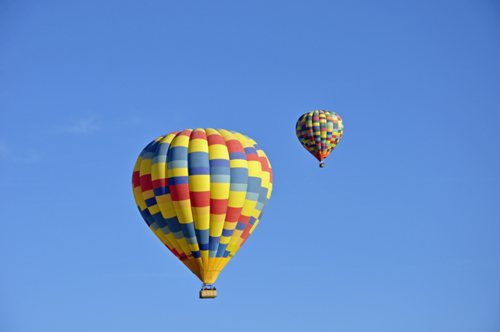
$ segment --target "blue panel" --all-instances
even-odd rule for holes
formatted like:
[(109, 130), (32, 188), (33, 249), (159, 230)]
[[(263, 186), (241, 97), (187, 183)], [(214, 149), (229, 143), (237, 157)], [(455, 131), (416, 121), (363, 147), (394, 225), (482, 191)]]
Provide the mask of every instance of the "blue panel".
[(142, 216), (146, 218), (151, 216), (151, 215), (148, 209), (144, 209), (146, 210), (141, 211), (141, 214), (144, 215)]
[(211, 173), (210, 178), (210, 182), (213, 183), (230, 183), (230, 175), (212, 175)]
[(184, 235), (181, 229), (180, 231), (176, 232), (172, 232), (174, 236), (177, 240), (180, 240), (184, 238)]
[(155, 155), (153, 158), (153, 164), (162, 163), (166, 163), (167, 161), (167, 156), (165, 155)]
[(188, 166), (188, 161), (186, 160), (172, 160), (174, 161), (169, 161), (167, 165), (168, 165), (168, 169), (185, 168), (189, 167)]
[(170, 143), (161, 143), (156, 147), (155, 156), (163, 156), (167, 155), (168, 151), (170, 147)]
[(197, 244), (197, 241), (196, 237), (187, 237), (185, 236), (187, 243), (191, 245)]
[(189, 164), (189, 168), (188, 169), (189, 175), (209, 175), (210, 173), (210, 168), (208, 167), (191, 167), (191, 164)]
[(251, 147), (246, 147), (248, 148), (244, 148), (246, 154), (257, 154), (257, 152), (255, 148)]
[(243, 231), (245, 228), (247, 224), (239, 222), (238, 223), (236, 227), (237, 230)]
[(181, 231), (181, 227), (179, 222), (177, 216), (174, 216), (174, 217), (166, 219), (166, 222), (169, 227), (173, 233), (175, 233)]
[(210, 166), (210, 175), (230, 175), (230, 168), (228, 167), (224, 167)]
[(164, 235), (167, 235), (171, 233), (170, 228), (169, 230), (168, 226), (165, 225), (165, 226), (161, 228), (161, 232), (162, 231)]
[(204, 251), (209, 250), (209, 244), (207, 243), (204, 244), (200, 243), (198, 244), (201, 251)]
[[(159, 230), (158, 229), (158, 226), (155, 221), (153, 221), (151, 222), (150, 227), (155, 231)], [(152, 220), (152, 217), (150, 217), (151, 219)]]
[(168, 162), (178, 160), (183, 160), (187, 161), (188, 149), (187, 147), (180, 146), (177, 146), (170, 148), (168, 152)]
[(143, 210), (142, 212), (141, 210), (138, 206), (138, 209), (141, 215), (149, 227), (152, 224), (150, 223), (154, 221), (153, 220), (150, 216), (150, 214), (148, 210), (147, 209), (144, 211), (147, 211), (147, 214), (145, 214)]
[(192, 152), (188, 154), (188, 157), (189, 167), (209, 167), (209, 154), (206, 152)]
[(229, 244), (220, 244), (217, 251), (216, 257), (222, 257), (228, 245)]
[(157, 224), (159, 228), (163, 228), (163, 227), (167, 226), (166, 222), (161, 213), (162, 212), (158, 212), (153, 215), (152, 216), (155, 221)]
[(146, 205), (149, 207), (151, 207), (157, 204), (156, 199), (155, 197), (151, 197), (151, 198), (145, 200)]
[(169, 186), (164, 186), (166, 187), (161, 187), (153, 189), (154, 191), (154, 195), (157, 197), (164, 195), (170, 194), (170, 190)]
[(171, 177), (167, 180), (169, 180), (169, 185), (175, 185), (188, 184), (189, 182), (189, 177), (187, 176), (180, 176), (176, 177)]
[[(239, 192), (246, 192), (247, 190), (247, 184), (245, 183), (231, 183), (230, 186), (230, 191)], [(231, 179), (232, 181), (232, 178)]]
[(159, 142), (155, 140), (156, 141), (152, 141), (151, 144), (146, 147), (148, 153), (149, 152), (155, 152), (156, 149), (159, 144)]
[[(184, 224), (180, 224), (183, 232), (189, 244), (196, 244), (197, 242), (195, 230), (193, 221), (192, 223)], [(189, 241), (195, 241), (191, 243)]]
[(212, 244), (221, 242), (220, 241), (220, 237), (210, 237), (209, 243)]
[(247, 160), (246, 155), (245, 153), (241, 152), (232, 152), (228, 154), (230, 155), (229, 156), (230, 160), (234, 160), (239, 159)]
[(232, 235), (234, 232), (234, 230), (230, 230), (224, 229), (223, 230), (221, 235), (227, 237), (233, 236)]
[(199, 244), (208, 244), (209, 240), (209, 229), (204, 230), (200, 230), (196, 229), (196, 234), (198, 241)]
[(231, 183), (245, 183), (245, 185), (248, 181), (248, 169), (246, 168), (232, 168), (230, 169)]
[(210, 165), (210, 167), (230, 167), (230, 161), (225, 159), (213, 159), (209, 161)]
[(253, 226), (257, 219), (256, 218), (252, 216), (249, 221), (248, 223)]
[(255, 193), (259, 193), (261, 189), (261, 178), (255, 177), (249, 177), (248, 180), (248, 186), (247, 191), (250, 192)]
[(268, 191), (270, 189), (263, 187), (262, 187), (260, 192), (259, 201), (263, 203), (264, 201), (267, 197)]
[(249, 191), (248, 190), (245, 198), (246, 199), (250, 201), (257, 201), (259, 197), (259, 194), (257, 193), (253, 193)]

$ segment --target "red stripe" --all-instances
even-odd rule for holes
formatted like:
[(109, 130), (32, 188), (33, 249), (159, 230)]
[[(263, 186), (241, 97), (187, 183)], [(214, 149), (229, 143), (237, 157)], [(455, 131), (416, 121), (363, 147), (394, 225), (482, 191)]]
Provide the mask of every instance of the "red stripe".
[(262, 171), (270, 172), (269, 171), (270, 169), (268, 161), (266, 157), (261, 157), (259, 158), (262, 166)]
[(190, 140), (197, 139), (202, 139), (207, 140), (207, 136), (205, 132), (206, 131), (200, 130), (195, 130), (197, 131), (193, 131), (190, 137)]
[(184, 130), (180, 133), (178, 134), (181, 135), (186, 136), (190, 136), (192, 131), (191, 129), (185, 129), (187, 130)]
[(171, 185), (170, 188), (171, 193), (171, 197), (173, 201), (180, 201), (190, 199), (190, 197), (189, 184), (183, 184), (179, 185)]
[(273, 183), (273, 176), (272, 169), (269, 170), (270, 176), (270, 183)]
[(227, 210), (228, 199), (210, 199), (210, 213), (213, 214), (225, 214)]
[(175, 248), (172, 248), (172, 249), (168, 247), (170, 246), (166, 245), (169, 250), (176, 256), (179, 257), (179, 254)]
[(245, 224), (248, 223), (251, 217), (252, 216), (249, 216), (241, 215), (238, 221), (241, 223)]
[(210, 205), (210, 194), (209, 190), (204, 192), (192, 192), (190, 193), (191, 197), (191, 201), (192, 207), (206, 207)]
[(151, 175), (149, 174), (147, 174), (140, 177), (140, 184), (142, 192), (145, 192), (149, 190), (153, 189), (151, 179)]
[(140, 186), (140, 171), (137, 171), (133, 172), (132, 180), (133, 188), (137, 188), (135, 187)]
[(260, 159), (258, 155), (253, 153), (249, 153), (248, 155), (247, 153), (247, 160), (250, 161), (261, 161), (258, 159)]
[(210, 134), (212, 135), (208, 135), (207, 139), (208, 141), (208, 145), (211, 146), (209, 145), (219, 144), (226, 145), (224, 138), (219, 134)]
[(241, 235), (241, 238), (245, 240), (250, 236), (250, 230), (252, 227), (252, 225), (251, 224), (247, 224), (247, 225)]
[(228, 150), (229, 153), (236, 152), (244, 152), (244, 150), (241, 144), (238, 140), (232, 139), (234, 140), (228, 140), (226, 143)]
[(168, 179), (157, 179), (159, 180), (154, 180), (152, 183), (153, 188), (158, 188), (167, 187), (168, 185)]
[(231, 222), (237, 222), (241, 214), (242, 208), (243, 207), (238, 208), (232, 207), (228, 207), (227, 209), (226, 216), (226, 220), (224, 221)]

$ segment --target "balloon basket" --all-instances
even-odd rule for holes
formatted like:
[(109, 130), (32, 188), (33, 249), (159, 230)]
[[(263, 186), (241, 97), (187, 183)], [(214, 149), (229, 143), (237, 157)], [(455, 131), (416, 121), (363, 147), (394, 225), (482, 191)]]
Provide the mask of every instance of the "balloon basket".
[(326, 165), (324, 163), (320, 163), (319, 167), (322, 168)]
[(199, 298), (202, 299), (213, 299), (217, 297), (217, 293), (216, 288), (211, 285), (203, 285), (201, 291), (200, 289)]

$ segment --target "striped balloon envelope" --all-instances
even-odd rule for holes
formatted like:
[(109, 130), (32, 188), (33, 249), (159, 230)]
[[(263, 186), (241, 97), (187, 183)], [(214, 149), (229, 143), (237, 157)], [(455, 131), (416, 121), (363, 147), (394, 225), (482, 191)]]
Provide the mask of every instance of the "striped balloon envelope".
[(246, 241), (261, 219), (271, 194), (273, 181), (270, 163), (264, 151), (251, 139), (239, 133), (220, 129), (189, 129), (179, 132), (172, 132), (153, 141), (142, 151), (134, 167), (132, 182), (135, 200), (141, 214), (149, 227), (166, 247), (205, 284), (213, 284), (221, 271)]
[(324, 167), (323, 159), (326, 158), (337, 145), (343, 134), (343, 125), (342, 120), (339, 115), (331, 111), (321, 110), (317, 110), (303, 114), (296, 123), (296, 134), (301, 144), (314, 156), (321, 162), (320, 167)]

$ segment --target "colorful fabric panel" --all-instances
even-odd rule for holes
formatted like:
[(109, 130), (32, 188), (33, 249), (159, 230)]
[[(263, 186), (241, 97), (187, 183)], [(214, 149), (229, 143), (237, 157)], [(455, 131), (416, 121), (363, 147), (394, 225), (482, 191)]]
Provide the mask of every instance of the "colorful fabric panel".
[(261, 219), (270, 198), (272, 189), (272, 170), (268, 158), (255, 141), (241, 134), (221, 129), (217, 130), (208, 128), (174, 132), (161, 137), (148, 144), (141, 153), (134, 168), (132, 183), (135, 200), (141, 215), (149, 227), (168, 249), (177, 257), (203, 282), (209, 284), (214, 283), (220, 272), (246, 241)]

